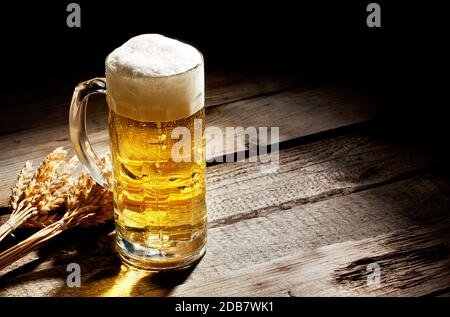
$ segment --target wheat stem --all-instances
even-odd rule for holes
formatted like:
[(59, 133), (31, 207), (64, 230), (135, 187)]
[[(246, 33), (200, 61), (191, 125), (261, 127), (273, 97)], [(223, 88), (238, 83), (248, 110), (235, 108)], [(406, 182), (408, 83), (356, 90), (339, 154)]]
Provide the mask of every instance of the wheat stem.
[[(52, 151), (42, 162), (34, 172), (31, 161), (27, 161), (24, 167), (19, 174), (16, 183), (11, 191), (11, 197), (10, 204), (12, 211), (10, 218), (5, 224), (0, 227), (0, 241), (17, 228), (35, 217), (39, 216), (42, 218), (41, 227), (49, 224), (58, 217), (54, 214), (48, 215), (60, 206), (64, 204), (69, 190), (73, 184), (73, 179), (71, 175), (79, 164), (75, 156), (66, 162), (67, 151), (60, 147)], [(35, 221), (34, 225), (39, 225)], [(44, 224), (45, 220), (49, 220)]]
[[(52, 219), (53, 223), (33, 222), (34, 225), (43, 225), (42, 229), (18, 244), (0, 253), (0, 270), (13, 263), (27, 254), (37, 249), (49, 240), (67, 229), (78, 226), (84, 227), (102, 223), (113, 218), (112, 193), (94, 182), (92, 178), (83, 171), (75, 183), (70, 176), (74, 168), (74, 161), (73, 157), (67, 164), (64, 160), (62, 149), (55, 149), (56, 155), (52, 152), (36, 171), (33, 178), (29, 181), (22, 194), (13, 188), (13, 192), (21, 198), (15, 200), (16, 207), (7, 223), (0, 226), (0, 241), (9, 234), (19, 225), (40, 215), (45, 216), (63, 203), (67, 210), (62, 214), (54, 214), (46, 217), (46, 221)], [(108, 157), (104, 156), (101, 161), (104, 171), (104, 177), (109, 179), (111, 172), (106, 166)], [(48, 185), (39, 188), (38, 180)], [(52, 182), (55, 178), (59, 178), (59, 183)], [(45, 196), (46, 192), (51, 194), (50, 198)], [(55, 156), (59, 160), (54, 162)], [(51, 173), (50, 177), (45, 173)], [(20, 188), (19, 184), (14, 188)]]
[(63, 229), (59, 223), (55, 223), (42, 229), (31, 236), (25, 240), (1, 253), (0, 254), (0, 270), (13, 263), (24, 256), (37, 249), (51, 239), (63, 231)]

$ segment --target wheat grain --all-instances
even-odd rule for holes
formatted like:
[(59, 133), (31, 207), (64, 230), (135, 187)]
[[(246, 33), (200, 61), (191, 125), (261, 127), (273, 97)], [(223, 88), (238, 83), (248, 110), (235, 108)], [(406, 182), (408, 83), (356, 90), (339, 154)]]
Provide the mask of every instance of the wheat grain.
[(22, 198), (23, 195), (25, 190), (30, 182), (33, 176), (33, 172), (34, 172), (31, 161), (26, 161), (25, 166), (20, 172), (18, 175), (17, 180), (13, 188), (11, 189), (10, 206), (13, 210), (17, 209), (17, 205), (18, 201)]
[(72, 174), (78, 165), (77, 159), (73, 157), (68, 161), (65, 160), (68, 152), (60, 147), (52, 151), (42, 162), (34, 172), (33, 171), (31, 162), (26, 162), (24, 169), (20, 172), (16, 183), (12, 189), (10, 204), (12, 208), (12, 212), (8, 221), (0, 227), (0, 241), (13, 231), (18, 227), (25, 223), (29, 226), (36, 226), (41, 219), (41, 226), (48, 224), (50, 219), (55, 220), (58, 218), (58, 212), (52, 214), (52, 211), (57, 211), (60, 206), (64, 204), (69, 190), (73, 184)]
[[(76, 181), (70, 189), (65, 199), (65, 204), (66, 210), (59, 220), (53, 219), (56, 221), (51, 223), (20, 243), (0, 253), (0, 270), (16, 261), (27, 254), (37, 249), (51, 239), (67, 229), (78, 226), (86, 227), (99, 224), (111, 219), (113, 215), (112, 193), (94, 182), (92, 178), (85, 172), (82, 172)], [(103, 175), (109, 182), (111, 173), (105, 165), (107, 158), (103, 158)]]

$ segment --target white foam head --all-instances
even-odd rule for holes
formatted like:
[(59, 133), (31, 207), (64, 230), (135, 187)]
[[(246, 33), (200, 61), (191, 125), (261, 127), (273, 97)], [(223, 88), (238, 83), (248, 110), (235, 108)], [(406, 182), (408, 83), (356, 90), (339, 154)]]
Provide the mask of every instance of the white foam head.
[(179, 41), (156, 34), (145, 34), (134, 37), (112, 52), (106, 59), (106, 71), (108, 98), (108, 103), (112, 110), (121, 115), (139, 121), (171, 121), (188, 117), (202, 108), (204, 104), (204, 73), (202, 56), (195, 48)]

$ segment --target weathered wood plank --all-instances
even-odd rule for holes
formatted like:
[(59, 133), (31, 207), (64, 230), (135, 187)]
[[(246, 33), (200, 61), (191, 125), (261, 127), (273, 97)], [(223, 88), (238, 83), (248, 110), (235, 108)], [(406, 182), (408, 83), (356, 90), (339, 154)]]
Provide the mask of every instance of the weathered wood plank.
[[(213, 70), (207, 74), (207, 78), (205, 90), (205, 102), (207, 107), (233, 102), (243, 99), (275, 92), (298, 86), (304, 84), (304, 80), (300, 78), (291, 75), (267, 73), (263, 74), (244, 72), (223, 71)], [(1, 104), (0, 109), (0, 134), (10, 133), (16, 131), (60, 123), (66, 124), (74, 86), (73, 88), (62, 93), (57, 93), (49, 91), (47, 96), (26, 102), (16, 103), (9, 101), (9, 104)]]
[[(422, 224), (430, 219), (449, 214), (448, 198), (450, 191), (450, 185), (447, 181), (428, 175), (424, 175), (383, 186), (317, 202), (294, 206), (289, 209), (282, 209), (223, 226), (211, 228), (209, 232), (208, 253), (188, 278), (189, 272), (172, 275), (147, 275), (131, 273), (121, 267), (113, 249), (113, 235), (106, 235), (108, 229), (77, 232), (69, 232), (38, 252), (33, 253), (0, 273), (0, 295), (58, 295), (65, 296), (118, 295), (148, 296), (169, 294), (175, 286), (181, 283), (186, 285), (176, 292), (188, 292), (204, 282), (218, 279), (228, 279), (228, 275), (243, 269), (248, 269), (259, 273), (254, 273), (264, 279), (265, 271), (255, 271), (255, 265), (262, 264), (293, 254), (310, 251), (330, 244), (340, 243), (350, 239), (359, 240)], [(83, 271), (83, 286), (79, 289), (70, 289), (65, 286), (66, 265), (73, 262), (79, 263)], [(346, 252), (354, 248), (353, 244), (338, 252), (341, 260), (347, 258)], [(284, 283), (291, 278), (288, 269), (285, 276), (278, 276)], [(281, 286), (282, 293), (274, 293), (269, 295), (287, 295), (286, 289)], [(245, 274), (239, 275), (244, 286), (246, 281)], [(318, 283), (313, 291), (322, 291)], [(272, 285), (269, 279), (262, 284)], [(339, 268), (344, 264), (340, 264), (332, 267)], [(338, 295), (328, 293), (324, 295)], [(329, 286), (323, 283), (324, 288)]]
[[(375, 113), (355, 100), (333, 88), (312, 88), (308, 89), (298, 88), (267, 96), (243, 100), (207, 109), (207, 127), (215, 126), (225, 131), (226, 126), (245, 126), (263, 127), (280, 126), (280, 141), (288, 140), (368, 120), (374, 117)], [(6, 206), (10, 188), (14, 183), (17, 173), (23, 166), (25, 160), (32, 160), (39, 161), (54, 148), (58, 146), (70, 147), (68, 136), (68, 128), (67, 124), (54, 123), (56, 124), (0, 136), (0, 146), (3, 150), (1, 155), (0, 166), (0, 207)], [(106, 130), (107, 125), (104, 113), (97, 111), (88, 116), (90, 137), (96, 149), (104, 152), (107, 148), (108, 138)], [(214, 158), (224, 152), (218, 151), (207, 158)], [(227, 148), (224, 153), (234, 153), (234, 149)]]
[(306, 81), (297, 74), (292, 74), (268, 72), (260, 73), (253, 71), (240, 71), (220, 70), (214, 69), (206, 74), (205, 101), (207, 107), (220, 105), (225, 103), (229, 103), (253, 97), (277, 92), (306, 84)]
[(263, 173), (261, 169), (262, 163), (239, 162), (222, 164), (208, 167), (207, 174), (207, 197), (210, 223), (212, 227), (235, 222), (280, 210), (286, 210), (296, 205), (305, 204), (337, 196), (344, 195), (405, 177), (421, 170), (429, 166), (431, 160), (418, 152), (397, 144), (390, 144), (370, 137), (363, 133), (358, 132), (331, 138), (287, 149), (280, 151), (280, 161), (278, 170), (273, 173)]
[(212, 227), (235, 222), (277, 210), (288, 209), (295, 205), (309, 203), (339, 195), (343, 195), (404, 177), (428, 167), (429, 160), (415, 151), (397, 145), (375, 140), (360, 132), (348, 134), (286, 149), (281, 151), (278, 171), (274, 173), (264, 173), (259, 162), (245, 162), (227, 163), (207, 167), (207, 199), (209, 214), (209, 219)]
[[(284, 258), (231, 275), (195, 283), (186, 283), (175, 288), (170, 294), (177, 296), (421, 296), (450, 287), (450, 225), (447, 217), (446, 222), (425, 226), (414, 226), (404, 230), (358, 241), (350, 241), (323, 247), (313, 251), (298, 254), (288, 258)], [(377, 264), (380, 269), (380, 283), (376, 285), (368, 283), (369, 276), (373, 271), (367, 268)]]

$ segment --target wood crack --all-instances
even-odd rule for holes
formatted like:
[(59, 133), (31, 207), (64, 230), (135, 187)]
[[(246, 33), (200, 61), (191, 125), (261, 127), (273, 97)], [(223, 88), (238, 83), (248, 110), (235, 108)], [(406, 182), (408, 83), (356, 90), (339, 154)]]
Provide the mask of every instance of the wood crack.
[(260, 209), (247, 213), (238, 213), (233, 215), (208, 222), (208, 228), (216, 228), (234, 224), (238, 222), (261, 217), (265, 217), (271, 214), (291, 209), (295, 206), (298, 206), (316, 203), (322, 201), (344, 196), (378, 187), (391, 184), (418, 176), (428, 172), (430, 168), (420, 168), (415, 170), (409, 171), (395, 176), (390, 179), (368, 185), (364, 185), (353, 187), (334, 189), (317, 195), (286, 202), (277, 206), (272, 206)]

